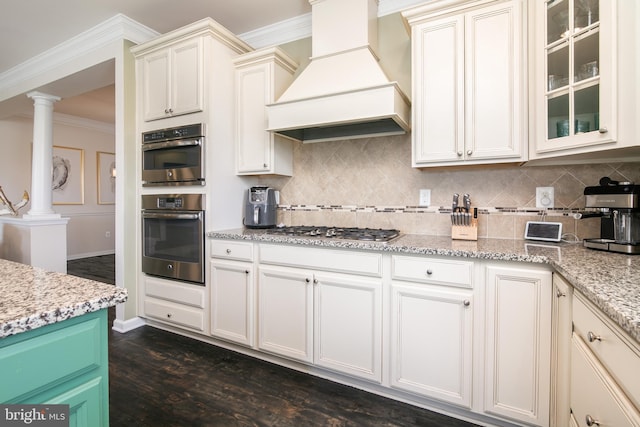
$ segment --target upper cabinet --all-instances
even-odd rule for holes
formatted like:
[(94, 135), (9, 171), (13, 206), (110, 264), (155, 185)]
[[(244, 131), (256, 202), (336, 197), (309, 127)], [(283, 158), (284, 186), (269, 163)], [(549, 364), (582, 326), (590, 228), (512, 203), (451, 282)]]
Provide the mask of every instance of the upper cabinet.
[(588, 150), (591, 146), (612, 144), (616, 142), (617, 119), (615, 115), (616, 95), (615, 77), (617, 72), (615, 63), (616, 35), (614, 31), (615, 1), (607, 0), (555, 0), (536, 2), (535, 16), (540, 29), (544, 29), (544, 33), (538, 33), (535, 42), (535, 79), (540, 89), (535, 94), (538, 135), (534, 147), (536, 153), (555, 152), (578, 147)]
[(237, 175), (257, 175), (270, 174), (291, 176), (293, 171), (293, 152), (292, 141), (268, 131), (266, 105), (274, 102), (286, 89), (293, 80), (293, 76), (298, 64), (278, 48), (267, 48), (239, 56), (234, 62), (236, 67), (236, 137)]
[(525, 161), (527, 154), (527, 111), (526, 22), (522, 0), (477, 2), (463, 0), (454, 2), (433, 2), (404, 11), (403, 15), (411, 27), (412, 55), (413, 132), (412, 137), (413, 166), (417, 167), (514, 162)]
[[(136, 60), (136, 81), (138, 121), (139, 127), (146, 129), (173, 126), (185, 122), (179, 118), (188, 114), (203, 113), (189, 120), (212, 125), (214, 120), (222, 121), (233, 117), (233, 94), (234, 88), (232, 59), (253, 49), (224, 27), (209, 17), (130, 48)], [(220, 137), (230, 140), (232, 136), (224, 131), (216, 129)], [(162, 119), (169, 119), (162, 125), (146, 123)], [(225, 127), (219, 124), (215, 128)]]
[(202, 41), (200, 37), (171, 45), (141, 58), (140, 63), (143, 76), (142, 85), (143, 120), (148, 121), (201, 111), (203, 107), (203, 64)]
[(566, 161), (636, 160), (640, 154), (640, 145), (637, 138), (637, 106), (638, 100), (637, 81), (640, 75), (637, 59), (639, 37), (636, 23), (640, 17), (640, 9), (636, 2), (609, 0), (538, 0), (530, 4), (530, 12), (532, 75), (530, 94), (535, 106), (530, 123), (530, 160), (551, 159)]

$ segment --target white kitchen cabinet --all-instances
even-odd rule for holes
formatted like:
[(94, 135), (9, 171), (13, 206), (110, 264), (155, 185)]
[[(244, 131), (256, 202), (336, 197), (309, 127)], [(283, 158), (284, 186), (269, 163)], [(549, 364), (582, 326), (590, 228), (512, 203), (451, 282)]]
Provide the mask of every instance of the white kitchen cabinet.
[(552, 427), (563, 427), (569, 425), (571, 412), (570, 402), (571, 340), (573, 326), (572, 321), (572, 302), (573, 288), (559, 274), (553, 273), (552, 330), (551, 365), (552, 373), (551, 378), (550, 423)]
[(573, 298), (573, 311), (574, 331), (572, 339), (571, 368), (571, 409), (578, 425), (589, 425), (586, 421), (588, 417), (600, 423), (601, 426), (640, 426), (640, 384), (637, 373), (640, 366), (640, 348), (637, 343), (580, 294), (575, 292)]
[(212, 260), (211, 265), (211, 332), (213, 336), (248, 346), (252, 346), (254, 341), (254, 282), (253, 265), (249, 263), (217, 260)]
[(262, 350), (378, 383), (382, 382), (382, 254), (354, 251), (296, 247), (285, 245), (274, 245), (262, 244), (260, 248), (260, 259), (258, 279), (258, 347)]
[(204, 90), (203, 79), (203, 38), (199, 36), (192, 39), (177, 42), (142, 56), (136, 60), (142, 76), (142, 113), (144, 121), (149, 121), (202, 111)]
[(413, 284), (405, 282), (393, 282), (391, 288), (391, 383), (392, 387), (455, 404), (467, 408), (471, 407), (472, 397), (473, 295), (471, 290), (462, 290), (422, 284)]
[(259, 269), (258, 290), (258, 349), (276, 354), (307, 363), (313, 363), (313, 273), (307, 270), (261, 265)]
[(168, 280), (156, 277), (145, 275), (143, 280), (144, 294), (142, 303), (142, 315), (168, 324), (201, 333), (205, 332), (205, 287), (197, 285)]
[(485, 335), (484, 412), (497, 416), (539, 426), (549, 426), (551, 339), (552, 282), (551, 271), (533, 268), (504, 266), (497, 264), (488, 264), (486, 268), (485, 299)]
[(552, 2), (535, 2), (535, 27), (537, 31), (534, 36), (535, 68), (535, 86), (536, 122), (537, 136), (534, 140), (532, 156), (545, 153), (558, 153), (577, 148), (584, 152), (606, 148), (617, 141), (617, 120), (615, 106), (617, 102), (616, 70), (616, 0), (557, 0)]
[(314, 286), (314, 361), (316, 365), (379, 383), (382, 381), (382, 364), (381, 360), (382, 350), (382, 285), (381, 280), (323, 273), (316, 273), (313, 280)]
[(440, 2), (430, 3), (402, 12), (411, 26), (412, 50), (412, 162), (414, 167), (513, 162), (526, 160), (527, 122), (526, 69), (526, 24), (522, 0), (483, 2), (480, 8), (477, 2), (446, 2), (444, 9)]
[(237, 171), (238, 175), (253, 175), (270, 174), (291, 176), (293, 171), (293, 148), (291, 140), (267, 131), (267, 120), (266, 105), (275, 102), (292, 81), (297, 65), (285, 52), (276, 47), (264, 49), (239, 56), (234, 62), (236, 69), (236, 143)]

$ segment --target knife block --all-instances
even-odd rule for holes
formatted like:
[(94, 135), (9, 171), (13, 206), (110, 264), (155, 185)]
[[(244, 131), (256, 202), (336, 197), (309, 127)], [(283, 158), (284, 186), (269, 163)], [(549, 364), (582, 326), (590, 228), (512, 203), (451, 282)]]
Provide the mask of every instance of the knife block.
[(463, 240), (478, 241), (478, 228), (477, 219), (472, 219), (470, 225), (452, 225), (452, 230), (451, 235), (452, 239), (457, 240)]

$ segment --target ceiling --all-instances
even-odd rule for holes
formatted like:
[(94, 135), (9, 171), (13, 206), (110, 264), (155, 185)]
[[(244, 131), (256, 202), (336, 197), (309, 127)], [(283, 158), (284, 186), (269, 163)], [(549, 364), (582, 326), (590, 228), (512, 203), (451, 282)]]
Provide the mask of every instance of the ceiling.
[[(9, 69), (91, 28), (120, 13), (160, 33), (165, 33), (206, 17), (211, 17), (237, 35), (294, 17), (310, 13), (311, 7), (308, 0), (155, 0), (29, 0), (3, 2), (3, 23), (0, 27), (0, 74)], [(109, 123), (114, 123), (114, 86), (109, 86), (55, 103), (55, 112), (78, 116)]]

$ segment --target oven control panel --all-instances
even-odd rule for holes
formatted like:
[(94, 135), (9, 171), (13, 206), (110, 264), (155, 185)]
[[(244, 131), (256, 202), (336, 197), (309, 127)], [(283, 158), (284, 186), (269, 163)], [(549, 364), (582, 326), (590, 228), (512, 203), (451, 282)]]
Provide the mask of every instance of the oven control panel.
[(157, 197), (158, 204), (157, 202), (157, 207), (161, 209), (179, 209), (183, 207), (183, 199), (180, 197)]

